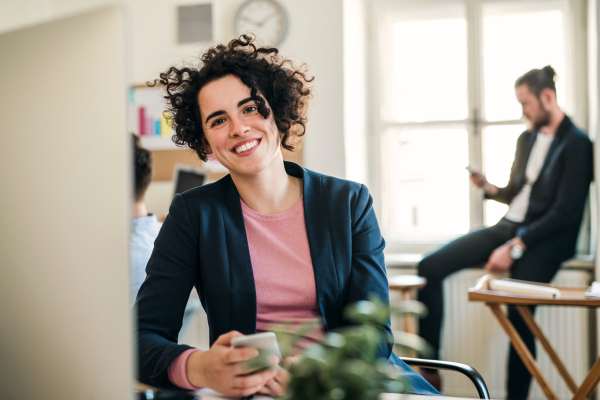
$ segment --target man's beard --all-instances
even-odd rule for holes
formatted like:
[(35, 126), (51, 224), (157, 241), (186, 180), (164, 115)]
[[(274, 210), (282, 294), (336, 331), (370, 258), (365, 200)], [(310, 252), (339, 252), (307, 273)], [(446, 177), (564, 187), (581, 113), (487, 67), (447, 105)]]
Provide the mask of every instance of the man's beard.
[(539, 129), (550, 124), (550, 112), (546, 109), (544, 107), (541, 103), (541, 100), (540, 102), (540, 111), (536, 117), (535, 120), (531, 121), (531, 130), (534, 131), (539, 131)]

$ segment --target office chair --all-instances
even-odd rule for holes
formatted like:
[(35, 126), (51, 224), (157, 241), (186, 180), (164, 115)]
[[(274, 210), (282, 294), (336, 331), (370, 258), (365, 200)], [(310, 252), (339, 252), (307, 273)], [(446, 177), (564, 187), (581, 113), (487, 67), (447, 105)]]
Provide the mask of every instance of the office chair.
[(481, 399), (490, 399), (489, 393), (485, 383), (478, 371), (468, 365), (454, 362), (443, 361), (405, 357), (400, 357), (400, 359), (410, 366), (434, 369), (452, 370), (461, 373), (469, 378), (475, 386)]

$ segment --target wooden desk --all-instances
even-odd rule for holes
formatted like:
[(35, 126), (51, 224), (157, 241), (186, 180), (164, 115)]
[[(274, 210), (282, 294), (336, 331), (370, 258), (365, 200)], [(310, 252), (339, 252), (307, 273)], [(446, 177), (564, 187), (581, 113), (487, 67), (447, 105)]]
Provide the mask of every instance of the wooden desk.
[(557, 396), (542, 373), (534, 358), (518, 333), (504, 312), (500, 309), (500, 305), (513, 305), (517, 310), (532, 333), (542, 346), (573, 394), (573, 400), (581, 400), (590, 398), (600, 382), (600, 356), (595, 362), (582, 384), (578, 387), (564, 365), (535, 321), (528, 307), (530, 305), (578, 306), (595, 308), (600, 306), (600, 299), (586, 298), (584, 293), (588, 288), (568, 288), (529, 282), (527, 283), (556, 288), (561, 291), (561, 297), (557, 299), (547, 298), (494, 291), (489, 289), (489, 282), (494, 279), (491, 275), (486, 275), (479, 280), (475, 287), (469, 289), (469, 301), (478, 301), (486, 303), (508, 336), (515, 350), (533, 377), (537, 381), (547, 398), (551, 400), (558, 400)]
[[(409, 394), (384, 393), (380, 395), (378, 400), (416, 400), (435, 399), (439, 400), (440, 396), (428, 396)], [(203, 394), (201, 390), (195, 395), (201, 400), (236, 400), (236, 398), (232, 398), (212, 393)], [(136, 381), (137, 392), (141, 392), (147, 390), (157, 390), (156, 388)], [(258, 395), (253, 398), (256, 400), (263, 400), (272, 399), (270, 396)], [(474, 400), (471, 398), (443, 397), (446, 400)]]

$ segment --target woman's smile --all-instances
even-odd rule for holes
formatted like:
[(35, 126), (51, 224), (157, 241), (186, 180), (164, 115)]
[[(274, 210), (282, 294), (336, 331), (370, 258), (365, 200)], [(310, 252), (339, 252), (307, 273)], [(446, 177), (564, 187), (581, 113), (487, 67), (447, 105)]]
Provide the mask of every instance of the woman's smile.
[[(200, 90), (198, 97), (201, 115), (207, 115), (203, 118), (205, 139), (211, 152), (223, 166), (227, 168), (232, 175), (256, 175), (271, 167), (274, 159), (281, 156), (279, 133), (271, 112), (266, 118), (258, 111), (258, 107), (251, 95), (251, 90), (237, 77), (230, 74), (208, 84)], [(265, 107), (270, 108), (268, 103), (265, 99)]]
[(262, 139), (247, 139), (237, 144), (232, 150), (234, 152), (238, 155), (241, 156), (246, 156), (251, 154), (257, 147), (260, 143)]

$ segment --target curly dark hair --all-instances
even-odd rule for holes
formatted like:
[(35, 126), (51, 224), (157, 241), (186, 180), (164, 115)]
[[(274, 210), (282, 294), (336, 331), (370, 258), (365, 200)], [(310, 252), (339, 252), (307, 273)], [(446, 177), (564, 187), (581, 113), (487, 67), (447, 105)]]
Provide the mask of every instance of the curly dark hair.
[[(228, 75), (236, 75), (250, 90), (250, 94), (263, 118), (268, 118), (272, 110), (274, 119), (280, 135), (281, 145), (284, 149), (294, 151), (305, 133), (307, 118), (307, 111), (312, 92), (308, 84), (315, 79), (306, 77), (307, 66), (303, 63), (299, 68), (290, 60), (279, 55), (278, 49), (271, 47), (260, 47), (255, 44), (255, 37), (248, 35), (242, 35), (237, 39), (232, 40), (226, 45), (220, 44), (211, 48), (202, 55), (200, 68), (180, 67), (173, 66), (161, 74), (159, 79), (148, 83), (149, 86), (162, 85), (166, 88), (167, 110), (163, 113), (175, 131), (172, 141), (181, 146), (186, 145), (197, 153), (201, 160), (207, 161), (209, 153), (202, 126), (198, 98), (199, 91), (208, 84)], [(269, 104), (271, 109), (266, 106), (265, 98)]]

